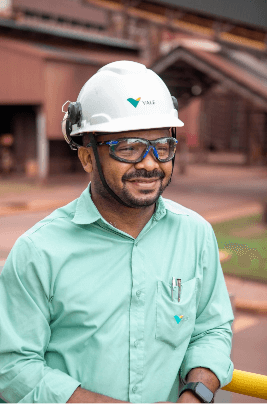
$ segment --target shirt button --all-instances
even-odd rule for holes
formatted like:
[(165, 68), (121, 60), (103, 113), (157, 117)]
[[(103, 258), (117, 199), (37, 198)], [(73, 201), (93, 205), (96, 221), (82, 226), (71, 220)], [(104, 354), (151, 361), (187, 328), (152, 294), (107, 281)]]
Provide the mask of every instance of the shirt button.
[(137, 340), (135, 342), (134, 340), (134, 345), (136, 348), (139, 344), (139, 341)]
[(136, 293), (137, 296), (139, 297), (141, 295), (141, 291), (139, 289)]
[(135, 385), (132, 389), (133, 393), (136, 393), (137, 389), (137, 387)]

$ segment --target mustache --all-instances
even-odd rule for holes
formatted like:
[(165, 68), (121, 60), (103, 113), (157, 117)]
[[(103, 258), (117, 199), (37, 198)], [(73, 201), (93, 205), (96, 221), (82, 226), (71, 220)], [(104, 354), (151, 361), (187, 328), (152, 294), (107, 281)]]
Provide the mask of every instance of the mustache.
[(163, 179), (165, 176), (166, 175), (162, 172), (158, 170), (147, 171), (144, 169), (140, 169), (142, 170), (135, 171), (134, 173), (128, 174), (124, 174), (122, 178), (122, 181), (124, 181), (139, 178), (156, 178)]

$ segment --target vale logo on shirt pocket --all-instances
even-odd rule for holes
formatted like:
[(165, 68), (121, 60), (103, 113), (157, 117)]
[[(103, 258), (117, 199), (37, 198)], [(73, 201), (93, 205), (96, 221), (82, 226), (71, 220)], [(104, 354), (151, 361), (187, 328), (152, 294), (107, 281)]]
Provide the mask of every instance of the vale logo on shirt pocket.
[(176, 314), (174, 317), (178, 325), (180, 323), (184, 316), (182, 315), (178, 317)]

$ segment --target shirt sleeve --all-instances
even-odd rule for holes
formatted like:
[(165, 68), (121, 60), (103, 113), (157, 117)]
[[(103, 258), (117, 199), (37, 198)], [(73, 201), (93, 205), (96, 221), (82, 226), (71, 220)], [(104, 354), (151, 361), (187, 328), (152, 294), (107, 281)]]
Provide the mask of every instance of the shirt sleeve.
[(51, 332), (49, 324), (50, 320), (49, 303), (51, 276), (48, 270), (42, 263), (41, 257), (30, 238), (23, 234), (16, 242), (7, 260), (0, 277), (0, 391), (4, 399), (9, 402), (34, 403), (59, 403), (66, 402), (80, 384), (79, 382), (60, 370), (50, 368), (46, 364), (44, 357), (50, 338)]
[(209, 368), (218, 378), (220, 382), (220, 388), (230, 383), (233, 374), (234, 366), (230, 358), (230, 354), (232, 345), (232, 332), (231, 327), (234, 317), (230, 300), (226, 286), (222, 269), (220, 264), (219, 253), (216, 237), (211, 226), (208, 223), (208, 233), (206, 239), (205, 247), (202, 254), (203, 276), (202, 282), (199, 282), (199, 287), (197, 299), (197, 310), (195, 326), (185, 355), (180, 370), (180, 376), (184, 382), (189, 371), (194, 368), (199, 367)]

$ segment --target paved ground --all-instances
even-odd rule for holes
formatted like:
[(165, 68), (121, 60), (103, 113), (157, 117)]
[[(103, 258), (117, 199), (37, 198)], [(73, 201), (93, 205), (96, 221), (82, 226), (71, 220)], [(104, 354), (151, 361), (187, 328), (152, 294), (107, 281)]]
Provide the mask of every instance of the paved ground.
[[(227, 210), (229, 212), (233, 209), (237, 209), (243, 206), (254, 206), (259, 204), (264, 195), (267, 196), (267, 168), (256, 167), (250, 168), (239, 167), (194, 165), (189, 165), (187, 174), (184, 176), (179, 175), (175, 169), (172, 182), (163, 195), (205, 215), (216, 213)], [(22, 209), (27, 204), (30, 209), (38, 210), (43, 207), (59, 203), (69, 201), (78, 196), (81, 191), (86, 187), (88, 181), (86, 175), (78, 175), (55, 177), (49, 182), (47, 188), (41, 187), (37, 188), (37, 191), (33, 189), (23, 193), (23, 181), (20, 177), (17, 182), (13, 180), (13, 189), (9, 186), (9, 191), (1, 192), (1, 185), (0, 188), (0, 215), (9, 213), (8, 209), (14, 212), (16, 207), (16, 202)], [(2, 179), (2, 185), (11, 182)]]

